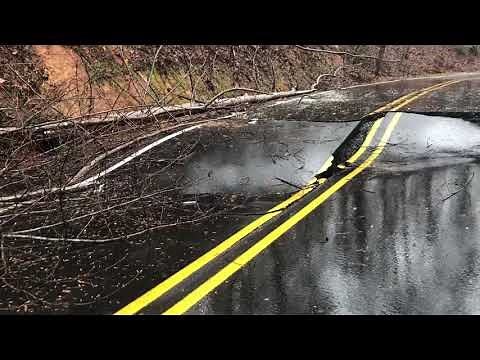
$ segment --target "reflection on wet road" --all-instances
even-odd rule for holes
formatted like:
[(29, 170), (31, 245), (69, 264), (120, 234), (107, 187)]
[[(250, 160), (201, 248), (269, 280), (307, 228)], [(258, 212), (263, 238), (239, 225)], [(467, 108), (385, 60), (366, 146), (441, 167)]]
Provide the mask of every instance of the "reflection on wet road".
[[(404, 114), (383, 153), (370, 168), (352, 181), (255, 259), (191, 309), (189, 313), (246, 314), (316, 313), (321, 314), (445, 314), (480, 313), (480, 258), (479, 227), (480, 213), (478, 189), (480, 185), (480, 166), (479, 157), (480, 123), (465, 121), (461, 119)], [(444, 155), (448, 154), (449, 161), (445, 164)]]
[(470, 122), (462, 119), (442, 116), (428, 116), (417, 114), (402, 117), (401, 125), (396, 130), (390, 141), (389, 146), (382, 158), (377, 161), (376, 168), (383, 168), (387, 171), (405, 170), (420, 170), (427, 167), (454, 165), (475, 159), (478, 155), (480, 150), (480, 127), (478, 122)]
[[(443, 202), (449, 191), (457, 190), (452, 183), (464, 184), (474, 174), (480, 171), (478, 163), (454, 167), (436, 168), (426, 173), (404, 173), (397, 175), (383, 175), (370, 180), (365, 177), (353, 182), (301, 223), (249, 265), (194, 308), (191, 313), (240, 314), (316, 313), (351, 314), (383, 314), (480, 313), (480, 286), (479, 199), (476, 191), (463, 191)], [(478, 178), (470, 183), (471, 190), (479, 187), (480, 182)], [(453, 187), (448, 191), (448, 182)]]
[(359, 122), (331, 123), (326, 124), (295, 121), (270, 121), (265, 123), (249, 125), (248, 130), (256, 134), (254, 139), (239, 139), (230, 144), (223, 143), (213, 144), (208, 151), (193, 158), (186, 167), (185, 173), (188, 178), (195, 179), (205, 179), (185, 189), (185, 193), (194, 193), (241, 192), (245, 194), (257, 194), (277, 192), (292, 191), (292, 187), (282, 182), (278, 178), (300, 186), (305, 185), (319, 170), (323, 164)]

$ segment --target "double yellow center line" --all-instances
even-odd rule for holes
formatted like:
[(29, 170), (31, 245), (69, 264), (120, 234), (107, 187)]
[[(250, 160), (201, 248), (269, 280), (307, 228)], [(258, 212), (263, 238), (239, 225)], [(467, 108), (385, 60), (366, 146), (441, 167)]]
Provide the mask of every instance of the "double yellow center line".
[(359, 174), (366, 168), (379, 156), (391, 135), (393, 130), (400, 119), (401, 113), (396, 113), (393, 117), (379, 143), (367, 160), (360, 165), (354, 170), (342, 178), (301, 209), (234, 260), (219, 271), (177, 303), (166, 311), (164, 315), (179, 315), (184, 313), (222, 283), (248, 263), (262, 251), (309, 214), (352, 179)]
[[(299, 211), (246, 251), (231, 263), (226, 266), (165, 312), (165, 314), (182, 314), (206, 295), (252, 259), (280, 236), (306, 216), (335, 192), (342, 187), (352, 178), (368, 167), (381, 152), (398, 120), (401, 115), (396, 113), (375, 151), (369, 156), (367, 160), (346, 176), (333, 185)], [(286, 207), (300, 199), (314, 189), (313, 184), (319, 180), (315, 178), (309, 182), (307, 187), (271, 209), (265, 214), (231, 236), (214, 248), (170, 277), (115, 313), (119, 315), (129, 315), (137, 313), (157, 299), (233, 246), (233, 245), (271, 219), (279, 215)], [(374, 111), (379, 112), (389, 109), (396, 110), (428, 93), (459, 81), (448, 81), (406, 95)], [(353, 163), (362, 155), (369, 146), (383, 119), (376, 120), (359, 149), (347, 162)], [(330, 157), (319, 172), (325, 171), (331, 165), (333, 157)]]
[[(369, 114), (369, 115), (380, 112), (388, 110), (393, 111), (397, 110), (405, 106), (415, 100), (431, 92), (447, 86), (451, 85), (460, 81), (461, 80), (453, 80), (438, 84), (418, 91), (413, 92), (401, 97), (393, 102), (382, 107)], [(347, 161), (347, 163), (351, 164), (355, 162), (365, 151), (370, 145), (373, 138), (381, 124), (384, 118), (383, 117), (376, 120), (372, 126), (371, 131), (367, 135), (363, 143), (360, 147)]]

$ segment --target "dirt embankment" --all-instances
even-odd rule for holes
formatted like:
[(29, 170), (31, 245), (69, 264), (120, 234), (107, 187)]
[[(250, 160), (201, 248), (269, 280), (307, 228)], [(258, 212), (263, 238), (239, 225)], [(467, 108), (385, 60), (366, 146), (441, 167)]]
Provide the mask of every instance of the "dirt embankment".
[[(384, 60), (398, 60), (384, 62), (378, 74), (375, 59), (341, 54), (311, 52), (294, 46), (73, 46), (49, 45), (45, 46), (0, 46), (0, 64), (3, 70), (0, 74), (0, 106), (5, 112), (1, 118), (2, 125), (21, 125), (25, 121), (44, 120), (58, 115), (70, 117), (108, 110), (152, 104), (164, 106), (192, 101), (204, 102), (224, 90), (235, 87), (251, 88), (266, 92), (283, 91), (291, 89), (309, 89), (321, 74), (337, 74), (323, 77), (318, 83), (319, 90), (368, 82), (378, 79), (454, 71), (474, 71), (480, 69), (480, 58), (470, 53), (463, 53), (452, 47), (442, 46), (386, 46)], [(358, 46), (315, 46), (320, 49), (379, 57), (380, 46)], [(235, 96), (240, 94), (233, 92), (228, 96)]]

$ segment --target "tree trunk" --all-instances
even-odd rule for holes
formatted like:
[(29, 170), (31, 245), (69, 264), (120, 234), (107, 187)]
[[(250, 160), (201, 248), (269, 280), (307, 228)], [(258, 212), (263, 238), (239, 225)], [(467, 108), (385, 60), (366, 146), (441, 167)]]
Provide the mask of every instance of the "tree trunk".
[(403, 73), (403, 75), (404, 77), (407, 73), (407, 69), (408, 65), (407, 63), (410, 50), (410, 46), (407, 46), (400, 60), (399, 67), (399, 71)]
[(386, 45), (383, 45), (379, 47), (378, 58), (376, 61), (376, 65), (375, 76), (381, 75), (380, 74), (382, 69), (382, 65), (385, 52), (386, 48)]

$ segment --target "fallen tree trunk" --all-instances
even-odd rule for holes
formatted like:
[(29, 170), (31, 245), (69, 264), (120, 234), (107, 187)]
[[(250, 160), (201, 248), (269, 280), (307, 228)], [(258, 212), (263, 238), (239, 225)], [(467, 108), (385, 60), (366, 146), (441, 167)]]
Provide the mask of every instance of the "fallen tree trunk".
[(223, 91), (214, 96), (212, 99), (205, 103), (205, 109), (211, 105), (213, 103), (219, 98), (225, 94), (230, 92), (237, 91), (244, 91), (253, 92), (257, 93), (270, 95), (272, 93), (269, 93), (253, 89), (248, 88), (234, 87), (236, 88), (231, 88)]
[(293, 90), (269, 94), (255, 95), (251, 95), (221, 100), (217, 102), (217, 106), (223, 107), (240, 105), (248, 103), (255, 103), (269, 101), (281, 98), (302, 95), (311, 93), (317, 90), (313, 89), (309, 90), (299, 90), (301, 91)]
[(151, 107), (146, 109), (121, 113), (116, 113), (101, 117), (95, 117), (84, 119), (69, 119), (62, 121), (51, 122), (27, 127), (18, 127), (0, 128), (0, 135), (28, 130), (33, 132), (50, 130), (52, 131), (71, 127), (79, 125), (84, 126), (97, 125), (117, 121), (135, 121), (142, 120), (168, 114), (178, 116), (186, 114), (204, 112), (221, 108), (268, 101), (286, 97), (308, 94), (317, 90), (303, 90), (299, 91), (293, 90), (269, 94), (249, 95), (226, 99), (216, 101), (214, 105), (212, 104), (186, 103), (178, 105), (157, 107)]

